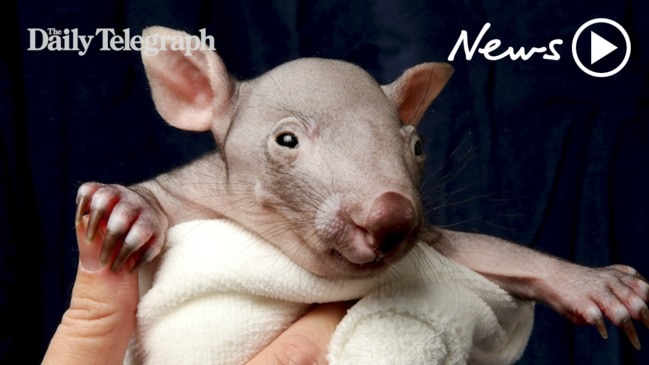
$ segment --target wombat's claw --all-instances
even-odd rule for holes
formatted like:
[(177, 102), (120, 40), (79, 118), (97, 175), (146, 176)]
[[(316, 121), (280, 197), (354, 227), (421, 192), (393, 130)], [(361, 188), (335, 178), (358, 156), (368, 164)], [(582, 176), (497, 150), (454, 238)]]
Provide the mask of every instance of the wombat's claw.
[(98, 231), (100, 223), (106, 214), (106, 209), (96, 209), (98, 210), (93, 210), (90, 214), (88, 225), (86, 232), (86, 239), (88, 243), (93, 241)]
[(132, 267), (129, 271), (130, 273), (137, 271), (140, 267), (148, 262), (149, 262), (150, 258), (145, 254), (144, 254), (140, 256)]
[(629, 339), (636, 350), (640, 350), (641, 349), (641, 345), (639, 340), (638, 335), (631, 319), (629, 318), (628, 318), (623, 321), (621, 326), (623, 329), (626, 335)]
[[(632, 322), (631, 318), (627, 318), (620, 325), (623, 330), (628, 338), (635, 349), (640, 350), (641, 346), (637, 332)], [(595, 325), (600, 334), (603, 339), (608, 339), (608, 335), (605, 323), (603, 317), (598, 317), (595, 321)], [(642, 313), (643, 322), (645, 322), (645, 316), (649, 315), (649, 311), (646, 314)]]
[(604, 321), (603, 317), (599, 316), (595, 321), (595, 325), (600, 335), (603, 339), (608, 339), (608, 335), (606, 325)]
[(122, 246), (117, 256), (113, 262), (111, 266), (111, 271), (115, 272), (119, 271), (122, 267), (125, 264), (126, 260), (132, 252), (132, 250), (126, 246)]
[(107, 230), (104, 240), (100, 256), (100, 262), (103, 266), (110, 260), (114, 249), (117, 243), (122, 240), (124, 235), (108, 231)]
[(649, 309), (645, 308), (643, 308), (640, 312), (640, 316), (643, 323), (648, 329), (649, 327)]
[(82, 196), (78, 199), (77, 203), (77, 207), (75, 215), (75, 226), (78, 226), (81, 222), (83, 216), (90, 202), (90, 197), (86, 196)]
[[(164, 240), (164, 232), (168, 226), (165, 218), (157, 211), (155, 206), (139, 193), (122, 185), (108, 185), (92, 182), (88, 182), (79, 187), (75, 217), (75, 223), (77, 227), (84, 222), (87, 226), (84, 239), (88, 244), (95, 243), (101, 246), (99, 261), (102, 266), (107, 265), (114, 271), (119, 271), (125, 266), (132, 271), (141, 265), (153, 259), (161, 250)], [(131, 261), (135, 262), (137, 266), (131, 266)]]

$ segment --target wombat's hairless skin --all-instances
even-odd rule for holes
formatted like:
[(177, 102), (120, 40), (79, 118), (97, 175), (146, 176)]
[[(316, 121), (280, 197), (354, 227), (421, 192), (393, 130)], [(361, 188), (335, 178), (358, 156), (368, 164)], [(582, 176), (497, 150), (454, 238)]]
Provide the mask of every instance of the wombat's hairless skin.
[[(310, 58), (288, 62), (251, 81), (238, 82), (229, 75), (220, 57), (212, 51), (195, 51), (191, 57), (180, 51), (161, 51), (157, 56), (142, 55), (156, 108), (167, 123), (184, 130), (212, 132), (220, 149), (183, 167), (131, 187), (88, 182), (78, 189), (76, 222), (89, 213), (87, 240), (91, 240), (98, 234), (104, 235), (101, 261), (116, 270), (150, 261), (162, 251), (166, 228), (180, 222), (202, 218), (228, 217), (274, 244), (293, 260), (316, 275), (346, 277), (374, 275), (405, 256), (417, 241), (425, 241), (450, 258), (477, 271), (516, 296), (544, 302), (577, 324), (595, 324), (603, 337), (607, 337), (604, 317), (621, 326), (635, 347), (641, 347), (631, 319), (639, 320), (649, 327), (649, 285), (632, 267), (617, 265), (600, 268), (586, 268), (493, 237), (444, 230), (426, 223), (419, 192), (423, 171), (424, 154), (415, 126), (451, 75), (452, 69), (448, 64), (426, 63), (409, 68), (393, 83), (381, 86), (365, 71), (347, 62)], [(145, 30), (147, 36), (187, 36), (183, 32), (154, 26)]]

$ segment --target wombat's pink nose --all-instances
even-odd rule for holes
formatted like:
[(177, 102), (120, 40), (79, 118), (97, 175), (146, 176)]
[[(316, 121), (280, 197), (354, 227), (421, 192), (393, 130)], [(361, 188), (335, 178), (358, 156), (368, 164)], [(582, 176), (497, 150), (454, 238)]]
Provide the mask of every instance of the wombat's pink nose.
[(366, 228), (373, 239), (377, 255), (382, 256), (388, 255), (397, 249), (402, 242), (411, 234), (418, 224), (417, 214), (413, 203), (408, 199), (402, 195), (394, 192), (388, 192), (381, 195), (374, 200), (371, 205)]

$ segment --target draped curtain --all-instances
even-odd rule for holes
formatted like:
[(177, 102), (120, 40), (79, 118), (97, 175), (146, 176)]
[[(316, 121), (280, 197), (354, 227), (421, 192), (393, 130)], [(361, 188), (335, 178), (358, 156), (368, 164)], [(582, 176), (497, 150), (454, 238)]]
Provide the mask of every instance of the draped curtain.
[[(163, 122), (153, 108), (138, 51), (101, 51), (95, 43), (84, 56), (72, 51), (29, 51), (29, 29), (77, 29), (79, 34), (94, 34), (99, 27), (139, 34), (145, 26), (162, 25), (195, 33), (202, 28), (214, 37), (217, 50), (235, 77), (248, 80), (287, 60), (309, 56), (343, 59), (362, 66), (383, 83), (393, 81), (405, 68), (427, 61), (445, 61), (464, 29), (472, 42), (486, 23), (492, 24), (480, 46), (492, 39), (501, 39), (502, 47), (547, 47), (554, 38), (564, 40), (556, 49), (560, 60), (546, 60), (538, 53), (526, 61), (508, 58), (492, 62), (477, 51), (469, 61), (461, 48), (452, 63), (456, 71), (447, 86), (418, 127), (424, 139), (428, 170), (423, 187), (427, 215), (433, 223), (450, 228), (491, 234), (586, 265), (629, 264), (649, 275), (649, 22), (647, 1), (437, 1), (237, 1), (40, 1), (3, 2), (0, 18), (3, 36), (0, 73), (0, 363), (38, 364), (68, 302), (77, 262), (73, 222), (76, 188), (84, 181), (131, 184), (186, 163), (215, 147), (210, 135), (177, 131)], [(573, 326), (543, 305), (538, 305), (534, 332), (521, 364), (649, 364), (649, 350), (635, 351), (611, 324), (608, 342), (601, 339), (594, 328)], [(631, 59), (621, 72), (609, 78), (594, 78), (580, 71), (571, 57), (570, 44), (576, 29), (588, 19), (604, 17), (620, 22), (632, 37)], [(641, 339), (649, 344), (649, 331), (638, 328)]]

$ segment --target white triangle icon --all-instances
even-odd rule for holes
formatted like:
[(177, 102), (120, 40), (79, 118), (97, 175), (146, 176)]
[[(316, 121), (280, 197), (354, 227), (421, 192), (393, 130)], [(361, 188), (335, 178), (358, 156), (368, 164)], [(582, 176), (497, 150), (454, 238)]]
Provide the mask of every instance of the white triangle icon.
[(608, 41), (591, 30), (591, 56), (590, 63), (591, 65), (595, 63), (603, 58), (618, 48), (618, 47)]

